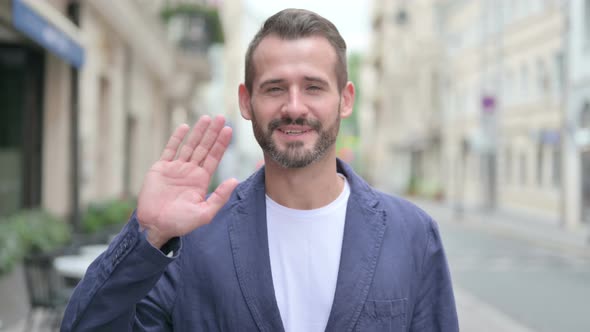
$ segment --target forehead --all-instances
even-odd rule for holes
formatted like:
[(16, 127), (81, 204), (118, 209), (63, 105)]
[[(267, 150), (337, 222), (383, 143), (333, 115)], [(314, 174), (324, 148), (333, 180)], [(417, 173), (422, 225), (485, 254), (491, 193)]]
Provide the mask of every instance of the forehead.
[(262, 39), (254, 52), (252, 60), (255, 70), (254, 82), (272, 79), (295, 79), (299, 77), (312, 76), (320, 77), (329, 82), (336, 84), (336, 76), (337, 54), (333, 47), (327, 39), (321, 36), (312, 36), (295, 39), (282, 39), (275, 35), (270, 35)]

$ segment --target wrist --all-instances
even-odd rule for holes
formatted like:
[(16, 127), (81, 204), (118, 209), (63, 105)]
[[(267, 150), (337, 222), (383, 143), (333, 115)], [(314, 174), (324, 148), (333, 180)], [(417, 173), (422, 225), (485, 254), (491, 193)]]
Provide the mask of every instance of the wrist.
[(160, 250), (169, 240), (169, 238), (164, 237), (152, 230), (148, 229), (145, 232), (146, 240), (154, 247)]

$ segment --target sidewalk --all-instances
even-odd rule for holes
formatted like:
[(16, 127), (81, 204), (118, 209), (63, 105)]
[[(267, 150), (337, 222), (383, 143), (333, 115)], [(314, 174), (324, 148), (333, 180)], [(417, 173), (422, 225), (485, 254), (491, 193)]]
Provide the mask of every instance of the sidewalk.
[(520, 324), (491, 306), (477, 299), (467, 292), (455, 286), (454, 290), (459, 320), (459, 324), (461, 332), (496, 332), (500, 331), (521, 332), (534, 332), (534, 331)]
[[(590, 257), (590, 245), (586, 242), (588, 235), (588, 231), (584, 229), (573, 231), (565, 230), (546, 220), (541, 220), (528, 216), (512, 214), (505, 212), (483, 213), (472, 210), (463, 211), (462, 218), (458, 218), (456, 212), (447, 204), (432, 201), (416, 199), (413, 196), (410, 200), (426, 211), (440, 223), (460, 223), (466, 227), (471, 227), (481, 229), (504, 236), (518, 239), (539, 246), (564, 252)], [(495, 308), (482, 301), (455, 285), (455, 293), (460, 325), (462, 332), (494, 332), (499, 331), (522, 332), (534, 332)], [(35, 327), (30, 331), (48, 331), (40, 326), (39, 321), (43, 320), (44, 312), (36, 312)], [(0, 328), (0, 332), (19, 332), (23, 330), (24, 321), (12, 327)]]
[(420, 207), (432, 216), (439, 223), (453, 222), (460, 223), (464, 226), (476, 228), (507, 237), (513, 238), (553, 250), (586, 257), (590, 257), (590, 235), (588, 227), (581, 227), (575, 230), (568, 230), (561, 227), (554, 221), (519, 213), (503, 211), (495, 211), (485, 212), (472, 209), (466, 209), (460, 213), (453, 209), (449, 204), (411, 197), (407, 199)]

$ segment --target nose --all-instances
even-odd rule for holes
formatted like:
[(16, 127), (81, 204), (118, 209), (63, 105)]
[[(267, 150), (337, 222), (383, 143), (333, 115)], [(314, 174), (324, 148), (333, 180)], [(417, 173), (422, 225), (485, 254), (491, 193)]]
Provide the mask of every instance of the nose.
[(296, 119), (301, 117), (307, 113), (307, 107), (303, 97), (304, 97), (301, 92), (298, 88), (291, 88), (289, 92), (287, 103), (283, 106), (283, 112), (285, 113), (293, 119)]

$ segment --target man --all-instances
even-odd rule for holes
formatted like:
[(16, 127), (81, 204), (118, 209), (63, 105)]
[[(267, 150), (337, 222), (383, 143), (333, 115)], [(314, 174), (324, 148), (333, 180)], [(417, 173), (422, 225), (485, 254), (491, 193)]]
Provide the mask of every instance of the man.
[(341, 120), (352, 113), (355, 92), (353, 84), (347, 80), (345, 43), (332, 23), (310, 11), (287, 9), (270, 17), (252, 41), (246, 55), (245, 83), (239, 86), (239, 102), (242, 116), (252, 122), (253, 131), (264, 153), (265, 166), (239, 185), (235, 179), (226, 180), (207, 198), (206, 188), (230, 140), (232, 130), (224, 125), (224, 117), (202, 117), (191, 130), (185, 124), (176, 129), (161, 156), (145, 177), (136, 212), (106, 252), (92, 264), (70, 300), (62, 325), (62, 331), (448, 331), (458, 331), (458, 327), (451, 281), (437, 226), (428, 215), (406, 201), (375, 191), (353, 172), (351, 168), (336, 158), (335, 142)]

